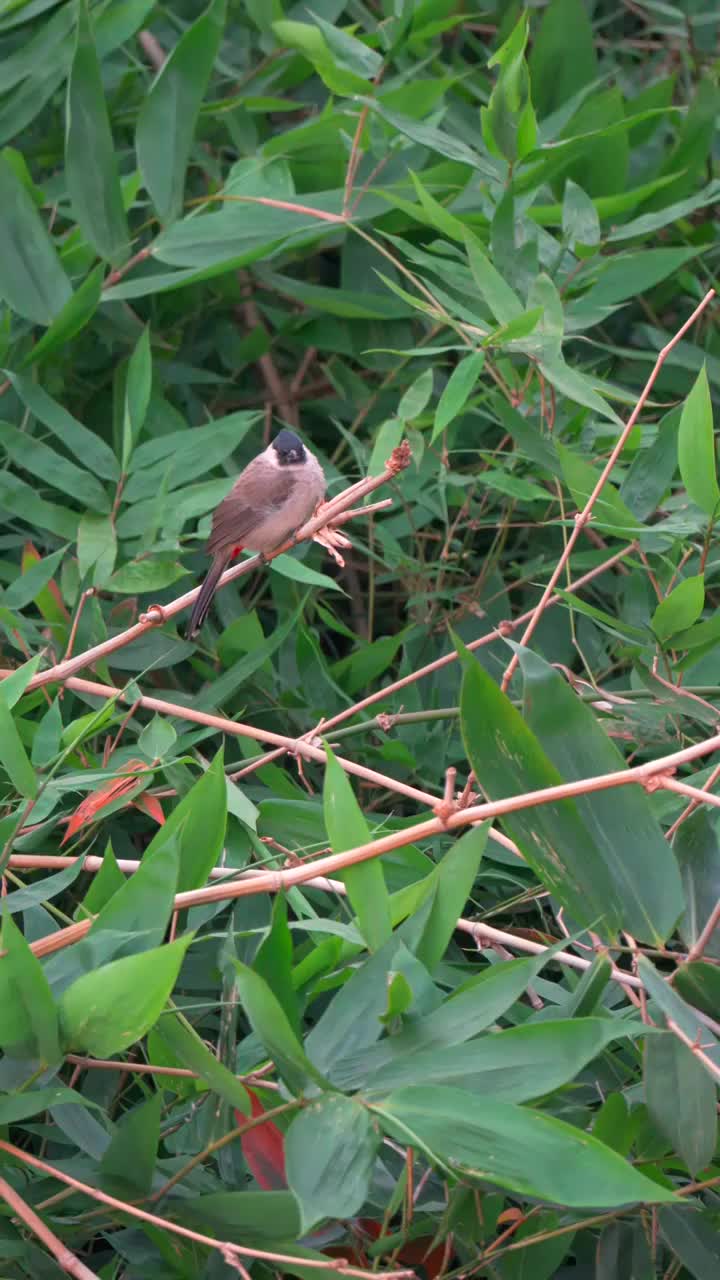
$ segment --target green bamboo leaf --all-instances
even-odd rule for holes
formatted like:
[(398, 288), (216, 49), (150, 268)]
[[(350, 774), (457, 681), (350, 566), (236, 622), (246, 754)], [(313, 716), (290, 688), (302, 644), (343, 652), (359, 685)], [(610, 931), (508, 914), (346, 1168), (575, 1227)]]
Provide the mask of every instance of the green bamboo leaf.
[[(300, 22), (284, 19), (272, 22), (272, 30), (280, 43), (298, 49), (312, 65), (320, 78), (333, 93), (349, 96), (366, 92), (368, 88), (366, 77), (347, 68), (347, 56), (339, 59), (335, 51), (330, 49), (320, 28), (305, 21)], [(367, 50), (369, 56), (373, 51)]]
[(79, 14), (76, 46), (68, 82), (65, 157), (66, 180), (75, 215), (84, 235), (102, 258), (117, 266), (128, 257), (130, 240), (100, 68), (88, 12), (87, 0), (82, 0)]
[(143, 1198), (149, 1195), (153, 1186), (160, 1136), (160, 1124), (163, 1095), (162, 1091), (158, 1091), (147, 1100), (134, 1108), (125, 1116), (115, 1132), (100, 1161), (100, 1175), (103, 1188), (111, 1194), (122, 1197)]
[(114, 521), (110, 514), (104, 515), (87, 512), (82, 518), (78, 528), (77, 545), (79, 574), (82, 579), (94, 566), (93, 586), (105, 586), (113, 570), (117, 553), (117, 542)]
[(421, 1147), (470, 1177), (494, 1184), (518, 1193), (570, 1207), (613, 1207), (633, 1203), (664, 1203), (675, 1200), (674, 1194), (639, 1173), (620, 1156), (588, 1133), (543, 1113), (506, 1102), (480, 1099), (476, 1095), (457, 1088), (437, 1086), (431, 1088), (409, 1087), (392, 1094), (376, 1111), (384, 1127), (398, 1141)]
[[(720, 969), (713, 963), (700, 961), (683, 964), (677, 971), (674, 978), (674, 986), (677, 991), (690, 1005), (714, 1018), (720, 1006)], [(708, 946), (708, 950), (717, 960), (720, 941), (719, 938), (713, 947)]]
[(104, 1058), (120, 1052), (142, 1037), (157, 1020), (175, 984), (184, 956), (193, 936), (189, 934), (167, 945), (116, 960), (81, 976), (64, 991), (60, 1000), (60, 1014), (63, 1042), (66, 1048)]
[(145, 98), (138, 117), (136, 136), (137, 157), (144, 184), (152, 199), (161, 221), (166, 224), (174, 220), (182, 211), (186, 171), (199, 112), (219, 48), (225, 22), (226, 0), (211, 0), (209, 7), (185, 32), (163, 65)]
[[(508, 815), (504, 823), (532, 867), (579, 924), (612, 934), (622, 927), (644, 940), (665, 938), (681, 910), (682, 894), (678, 869), (645, 796), (624, 787), (610, 794), (598, 792)], [(467, 650), (460, 653), (464, 669), (461, 699), (461, 725), (469, 758), (483, 789), (492, 800), (622, 768), (624, 761), (588, 709), (554, 670), (526, 649), (519, 651), (525, 677), (525, 719)]]
[(3, 677), (0, 687), (2, 691), (2, 696), (8, 708), (12, 709), (22, 696), (30, 681), (36, 673), (42, 661), (42, 654), (36, 654), (33, 658)]
[(521, 315), (524, 309), (520, 300), (514, 291), (491, 262), (483, 250), (478, 240), (468, 233), (466, 240), (466, 245), (472, 274), (482, 296), (499, 324), (506, 325)]
[[(381, 862), (377, 859), (370, 859), (345, 869), (343, 877), (351, 904), (357, 917), (359, 926), (370, 950), (378, 950), (389, 937), (392, 931), (389, 899)], [(370, 833), (347, 776), (337, 761), (330, 747), (326, 746), (327, 758), (323, 802), (326, 828), (333, 854), (370, 842)]]
[(583, 189), (569, 178), (566, 181), (562, 209), (562, 229), (564, 238), (571, 247), (578, 245), (595, 247), (600, 241), (600, 221), (595, 204)]
[(107, 583), (109, 589), (117, 594), (132, 595), (162, 591), (186, 575), (187, 571), (175, 560), (157, 556), (129, 562), (117, 569)]
[(61, 349), (86, 327), (94, 314), (100, 301), (104, 272), (103, 264), (98, 264), (89, 274), (58, 312), (46, 332), (28, 353), (21, 364), (21, 368), (26, 368), (38, 362), (48, 355)]
[[(375, 436), (367, 472), (369, 476), (380, 475), (385, 468), (392, 452), (401, 441), (405, 424), (399, 417), (386, 420), (380, 425)], [(370, 501), (373, 495), (367, 495), (366, 501)], [(430, 390), (432, 387), (432, 375), (429, 381)]]
[(62, 312), (72, 295), (71, 285), (58, 257), (55, 247), (31, 196), (5, 155), (0, 155), (0, 236), (4, 247), (0, 257), (0, 297), (20, 316), (37, 324), (50, 325)]
[(710, 1213), (701, 1211), (688, 1205), (681, 1208), (661, 1210), (658, 1217), (661, 1232), (666, 1242), (696, 1280), (716, 1280), (720, 1266), (720, 1242), (718, 1238), (717, 1222)]
[(464, 408), (474, 389), (485, 362), (484, 352), (473, 352), (460, 361), (453, 371), (439, 399), (435, 415), (431, 439), (432, 442)]
[(417, 957), (432, 975), (442, 959), (472, 889), (487, 842), (488, 824), (482, 824), (465, 833), (444, 856), (432, 876), (435, 881), (433, 902), (419, 942), (414, 950)]
[(683, 406), (678, 435), (678, 463), (681, 476), (689, 497), (703, 510), (708, 517), (712, 518), (720, 501), (720, 490), (717, 480), (712, 407), (706, 369), (704, 364)]
[[(626, 507), (615, 488), (610, 482), (606, 482), (593, 506), (593, 519), (595, 523), (628, 538), (634, 536), (641, 528), (631, 511)], [(578, 509), (583, 509), (592, 493), (599, 478), (599, 474), (594, 467), (573, 451), (558, 443), (557, 448), (564, 480)]]
[(693, 1177), (710, 1164), (715, 1150), (717, 1134), (716, 1084), (689, 1048), (670, 1031), (647, 1037), (644, 1056), (644, 1083), (646, 1103), (652, 1119), (686, 1164)]
[[(671, 932), (684, 902), (678, 866), (646, 796), (640, 788), (621, 787), (611, 792), (590, 792), (576, 798), (577, 810), (601, 859), (597, 869), (608, 918), (638, 937), (664, 939)], [(554, 668), (529, 649), (517, 649), (524, 678), (523, 713), (526, 724), (564, 780), (573, 781), (596, 775), (621, 771), (626, 767), (623, 757), (592, 712)], [(594, 873), (588, 872), (588, 884), (592, 883)], [(590, 851), (585, 854), (589, 865)]]
[[(677, 832), (673, 845), (680, 867), (686, 899), (686, 909), (678, 924), (678, 932), (688, 949), (695, 944), (703, 931), (720, 897), (720, 843), (715, 825), (706, 808), (700, 807), (683, 822)], [(720, 930), (715, 930), (707, 940), (704, 953), (709, 959), (720, 959)], [(677, 989), (681, 989), (682, 975), (687, 974), (687, 965), (677, 972)]]
[(651, 626), (660, 643), (668, 641), (676, 634), (692, 626), (702, 614), (705, 598), (705, 587), (703, 573), (685, 578), (660, 602), (653, 614)]
[(317, 1092), (317, 1088), (326, 1089), (329, 1084), (306, 1055), (281, 1005), (263, 978), (241, 962), (234, 960), (239, 995), (253, 1029), (263, 1043), (277, 1070), (294, 1093)]
[(111, 850), (106, 883), (113, 888), (102, 902), (93, 897), (91, 901), (97, 913), (87, 937), (78, 944), (77, 952), (85, 968), (91, 970), (97, 963), (96, 942), (105, 957), (131, 953), (159, 945), (163, 938), (172, 911), (178, 876), (179, 850), (175, 831), (167, 832), (167, 822), (157, 833), (146, 849), (139, 867), (133, 875), (118, 882), (114, 872), (120, 873)]
[(300, 1206), (302, 1232), (306, 1232), (319, 1221), (328, 1217), (346, 1219), (358, 1213), (367, 1198), (372, 1174), (381, 1139), (377, 1123), (365, 1107), (355, 1100), (331, 1093), (313, 1102), (293, 1119), (285, 1139), (286, 1168), (288, 1183)]
[(432, 394), (433, 384), (433, 372), (430, 367), (419, 374), (401, 398), (397, 411), (397, 417), (401, 423), (412, 420), (420, 416), (424, 410)]
[(3, 604), (12, 610), (21, 610), (37, 598), (58, 569), (67, 551), (67, 547), (62, 547), (55, 552), (35, 562), (24, 572), (18, 575), (3, 594)]
[(167, 1065), (181, 1064), (185, 1068), (195, 1071), (207, 1085), (221, 1097), (244, 1114), (250, 1114), (250, 1104), (247, 1091), (241, 1081), (211, 1052), (191, 1025), (178, 1010), (173, 1009), (161, 1015), (153, 1031), (153, 1035), (158, 1037), (173, 1056), (173, 1061)]
[(17, 374), (10, 370), (3, 370), (20, 398), (36, 419), (49, 429), (64, 447), (68, 449), (83, 466), (91, 471), (95, 476), (115, 482), (119, 479), (120, 469), (116, 458), (111, 448), (103, 439), (73, 416), (65, 407), (56, 400), (29, 374)]
[(254, 959), (254, 969), (267, 983), (279, 1001), (295, 1034), (300, 1035), (300, 1019), (296, 994), (293, 984), (292, 966), (293, 944), (292, 937), (288, 924), (287, 902), (283, 894), (278, 894), (273, 905), (271, 924), (269, 931), (259, 947)]
[(48, 1065), (57, 1063), (61, 1056), (59, 1033), (58, 1014), (49, 985), (41, 964), (6, 909), (3, 913), (1, 944), (5, 954), (0, 962), (0, 1044), (7, 1053), (17, 1051), (21, 1057), (35, 1056)]
[(152, 358), (150, 344), (149, 327), (145, 327), (128, 362), (125, 390), (125, 404), (123, 420), (122, 447), (122, 471), (127, 473), (130, 457), (144, 425), (150, 399), (152, 383)]
[(60, 491), (69, 498), (95, 511), (108, 511), (110, 506), (109, 495), (93, 473), (78, 466), (40, 440), (6, 422), (0, 422), (0, 442), (17, 466), (33, 474), (45, 483)]
[(642, 1035), (644, 1030), (641, 1023), (632, 1024), (602, 1017), (590, 1018), (577, 1017), (507, 1028), (500, 1034), (493, 1033), (475, 1038), (464, 1044), (418, 1050), (400, 1055), (370, 1074), (363, 1087), (367, 1095), (385, 1094), (406, 1085), (454, 1084), (484, 1098), (521, 1103), (542, 1096), (568, 1083), (612, 1041), (627, 1035)]
[(221, 745), (211, 764), (176, 807), (165, 825), (165, 830), (177, 831), (180, 844), (180, 861), (177, 892), (200, 887), (205, 884), (212, 867), (221, 861), (227, 821), (227, 789), (224, 768), (224, 751)]
[(38, 779), (25, 749), (12, 714), (5, 697), (2, 683), (0, 683), (0, 763), (17, 793), (26, 798), (33, 798), (38, 794)]
[(646, 957), (641, 957), (639, 963), (639, 974), (647, 989), (648, 993), (666, 1017), (674, 1021), (686, 1037), (694, 1043), (697, 1037), (710, 1057), (714, 1060), (720, 1061), (720, 1043), (709, 1029), (703, 1026), (694, 1011), (676, 991), (659, 973)]
[(327, 1069), (333, 1084), (345, 1091), (363, 1087), (375, 1073), (391, 1065), (405, 1063), (416, 1053), (462, 1045), (492, 1024), (518, 1000), (539, 971), (552, 958), (552, 948), (542, 955), (508, 961), (485, 970), (465, 983), (453, 996), (421, 1019), (416, 1019), (404, 1029), (376, 1044), (367, 1036), (368, 1043), (359, 1045), (351, 1034), (345, 1047), (338, 1046), (340, 1052)]

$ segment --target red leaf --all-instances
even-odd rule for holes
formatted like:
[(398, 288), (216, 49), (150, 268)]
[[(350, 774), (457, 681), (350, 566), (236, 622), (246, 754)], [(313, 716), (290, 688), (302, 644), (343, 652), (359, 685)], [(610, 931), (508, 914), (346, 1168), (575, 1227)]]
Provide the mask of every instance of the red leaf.
[[(273, 1121), (268, 1121), (244, 1133), (240, 1139), (243, 1154), (249, 1168), (259, 1185), (265, 1190), (278, 1190), (288, 1188), (285, 1170), (284, 1135)], [(265, 1108), (253, 1090), (248, 1089), (253, 1119), (265, 1113)], [(246, 1119), (237, 1109), (235, 1115), (238, 1124), (242, 1125)]]
[(158, 798), (147, 794), (141, 794), (133, 803), (134, 807), (144, 812), (154, 820), (159, 825), (164, 825), (165, 821), (164, 813), (162, 807)]
[[(70, 818), (61, 845), (65, 844), (77, 831), (95, 819), (100, 811), (119, 798), (136, 790), (143, 781), (131, 776), (111, 779), (104, 783), (95, 791), (86, 796)], [(146, 772), (148, 766), (143, 762), (136, 759), (127, 763), (123, 768), (126, 773)]]

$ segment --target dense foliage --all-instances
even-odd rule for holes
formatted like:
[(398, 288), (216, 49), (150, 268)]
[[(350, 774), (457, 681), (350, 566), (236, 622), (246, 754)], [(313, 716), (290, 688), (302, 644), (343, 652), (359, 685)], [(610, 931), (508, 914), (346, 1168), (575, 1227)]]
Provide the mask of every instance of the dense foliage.
[[(629, 1280), (717, 1277), (720, 1249), (717, 1083), (720, 1076), (720, 861), (714, 789), (720, 699), (718, 486), (712, 408), (720, 387), (720, 349), (712, 291), (718, 261), (717, 12), (710, 0), (542, 0), (525, 7), (517, 0), (210, 0), (7, 0), (0, 8), (0, 666), (0, 845), (4, 887), (0, 968), (0, 1271), (3, 1277), (168, 1278), (341, 1274), (344, 1258), (361, 1273)], [(220, 590), (197, 643), (186, 641), (187, 593), (201, 580), (212, 510), (281, 422), (298, 430), (324, 465), (330, 498), (369, 475), (379, 487), (358, 499), (339, 558), (309, 539)], [(556, 787), (544, 804), (493, 803)]]

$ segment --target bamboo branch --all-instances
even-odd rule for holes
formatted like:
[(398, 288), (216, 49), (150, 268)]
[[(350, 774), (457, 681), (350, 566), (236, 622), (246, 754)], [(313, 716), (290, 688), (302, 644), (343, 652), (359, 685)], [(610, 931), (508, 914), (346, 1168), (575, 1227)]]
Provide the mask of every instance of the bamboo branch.
[[(441, 818), (434, 817), (338, 854), (332, 854), (280, 871), (260, 871), (253, 877), (184, 892), (175, 896), (174, 909), (179, 910), (212, 902), (229, 900), (262, 892), (278, 892), (321, 876), (327, 876), (396, 849), (515, 812), (573, 797), (627, 785), (640, 785), (646, 788), (662, 785), (663, 778), (680, 765), (702, 757), (720, 749), (720, 733), (657, 760), (620, 770), (467, 807), (461, 807)], [(93, 923), (88, 920), (76, 923), (32, 943), (30, 948), (38, 956), (50, 954), (83, 938)]]
[[(361, 1280), (377, 1280), (377, 1273), (350, 1266), (346, 1258), (333, 1258), (326, 1260), (297, 1257), (289, 1254), (242, 1246), (233, 1242), (222, 1241), (195, 1231), (110, 1195), (73, 1177), (64, 1171), (8, 1142), (0, 1139), (0, 1149), (24, 1164), (60, 1181), (113, 1210), (149, 1223), (156, 1227), (229, 1255), (261, 1259), (274, 1263), (286, 1263), (306, 1269), (321, 1270), (341, 1270), (345, 1275), (357, 1277)], [(383, 1273), (383, 1280), (416, 1280), (411, 1270), (403, 1269)], [(97, 1280), (93, 1273), (86, 1272), (82, 1280)]]
[(6, 1180), (0, 1176), (0, 1195), (14, 1213), (55, 1258), (59, 1266), (69, 1275), (79, 1280), (99, 1280), (97, 1273), (89, 1269), (71, 1252)]

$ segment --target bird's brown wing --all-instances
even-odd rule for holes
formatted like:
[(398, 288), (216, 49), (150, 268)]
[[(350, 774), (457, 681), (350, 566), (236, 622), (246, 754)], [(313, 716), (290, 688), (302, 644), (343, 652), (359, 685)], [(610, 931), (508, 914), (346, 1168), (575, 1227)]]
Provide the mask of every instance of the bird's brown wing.
[(208, 553), (213, 555), (233, 547), (251, 543), (253, 530), (287, 500), (295, 482), (291, 474), (269, 467), (261, 455), (250, 463), (241, 474), (231, 491), (214, 512), (211, 533), (207, 546)]

